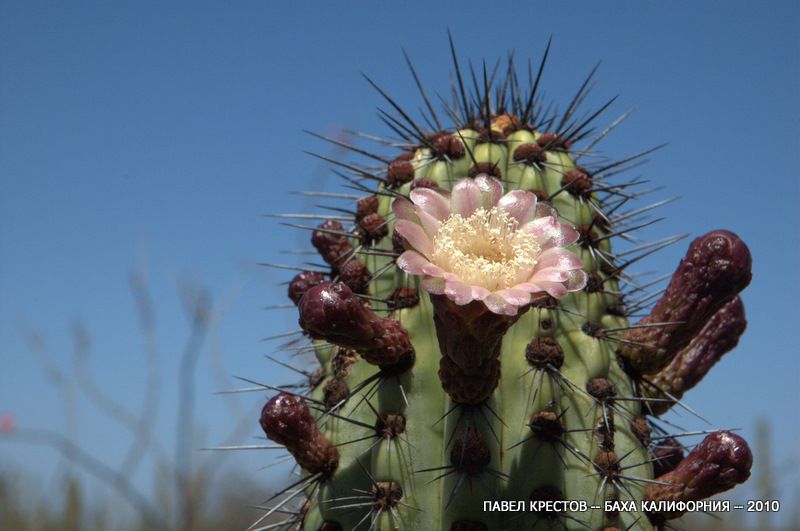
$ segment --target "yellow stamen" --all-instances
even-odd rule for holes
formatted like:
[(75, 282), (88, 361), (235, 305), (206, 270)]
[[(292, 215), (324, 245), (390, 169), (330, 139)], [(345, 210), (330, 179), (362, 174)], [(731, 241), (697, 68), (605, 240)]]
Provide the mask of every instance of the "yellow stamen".
[(478, 209), (467, 219), (455, 213), (444, 221), (433, 240), (434, 251), (431, 261), (445, 270), (455, 274), (468, 285), (478, 286), (494, 291), (511, 287), (528, 279), (532, 273), (541, 249), (533, 237), (517, 231), (518, 222), (501, 209), (495, 207), (490, 210)]

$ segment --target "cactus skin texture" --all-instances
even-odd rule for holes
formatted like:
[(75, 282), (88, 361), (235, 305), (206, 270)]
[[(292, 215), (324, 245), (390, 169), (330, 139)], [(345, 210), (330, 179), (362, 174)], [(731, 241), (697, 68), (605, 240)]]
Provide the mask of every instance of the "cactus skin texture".
[[(677, 434), (665, 433), (655, 417), (672, 408), (738, 340), (746, 325), (740, 292), (750, 281), (750, 253), (734, 233), (717, 229), (695, 239), (650, 314), (634, 323), (628, 319), (653, 301), (627, 269), (640, 258), (679, 239), (625, 247), (628, 237), (646, 224), (651, 206), (631, 206), (638, 182), (621, 182), (619, 172), (636, 164), (644, 152), (612, 163), (584, 156), (607, 131), (591, 138), (594, 119), (606, 108), (576, 116), (591, 76), (560, 115), (550, 114), (536, 93), (547, 51), (532, 85), (523, 91), (510, 59), (506, 76), (476, 72), (466, 81), (452, 45), (455, 101), (438, 116), (408, 62), (426, 105), (424, 125), (416, 122), (373, 82), (392, 110), (381, 115), (396, 137), (390, 154), (370, 153), (335, 139), (322, 138), (369, 158), (369, 163), (331, 161), (357, 195), (321, 195), (353, 202), (335, 205), (340, 213), (309, 229), (312, 244), (329, 268), (299, 272), (289, 284), (288, 297), (297, 305), (301, 331), (284, 345), (286, 351), (313, 353), (320, 366), (302, 369), (310, 376), (304, 390), (287, 386), (264, 407), (260, 423), (268, 438), (286, 447), (302, 469), (302, 480), (276, 498), (268, 515), (285, 514), (284, 528), (310, 531), (359, 529), (425, 531), (658, 529), (681, 511), (529, 510), (518, 512), (484, 511), (484, 500), (541, 501), (582, 500), (603, 506), (605, 500), (687, 501), (705, 499), (748, 479), (752, 456), (744, 440), (726, 431), (712, 432), (687, 455)], [(553, 273), (552, 290), (530, 288), (510, 305), (444, 291), (444, 281), (400, 267), (398, 256), (427, 245), (397, 213), (415, 219), (414, 205), (434, 211), (456, 186), (470, 187), (478, 182), (483, 199), (500, 189), (558, 216), (573, 265), (580, 258), (580, 271)], [(618, 240), (623, 251), (611, 249)]]

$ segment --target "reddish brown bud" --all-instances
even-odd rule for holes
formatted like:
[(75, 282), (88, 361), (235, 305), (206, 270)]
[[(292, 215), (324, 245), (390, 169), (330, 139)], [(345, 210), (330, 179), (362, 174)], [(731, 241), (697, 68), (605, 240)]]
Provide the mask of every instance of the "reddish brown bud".
[(354, 292), (363, 294), (368, 293), (372, 276), (368, 268), (357, 259), (352, 256), (350, 259), (342, 262), (337, 269), (337, 274), (338, 280), (346, 285)]
[(403, 160), (398, 158), (398, 159), (389, 164), (386, 176), (387, 186), (394, 187), (400, 186), (413, 180), (415, 172), (413, 164), (407, 160)]
[(600, 402), (606, 402), (612, 400), (615, 395), (616, 397), (616, 389), (613, 383), (608, 379), (600, 377), (596, 377), (589, 380), (586, 385), (586, 389), (589, 394)]
[(288, 297), (297, 305), (302, 297), (308, 289), (324, 282), (325, 280), (324, 275), (318, 272), (310, 271), (304, 271), (297, 274), (290, 282), (288, 288)]
[(371, 245), (378, 242), (388, 234), (389, 228), (384, 217), (376, 213), (372, 213), (367, 215), (358, 222), (358, 234), (363, 245)]
[[(736, 346), (747, 325), (743, 304), (740, 298), (736, 297), (721, 308), (711, 317), (691, 342), (674, 357), (670, 363), (651, 378), (652, 385), (651, 396), (666, 400), (667, 394), (676, 399), (680, 399), (684, 393), (695, 386), (725, 354)], [(662, 401), (649, 403), (653, 414), (662, 414), (672, 406), (671, 402)]]
[(490, 162), (479, 162), (481, 163), (476, 163), (471, 166), (468, 171), (468, 177), (474, 178), (482, 174), (486, 174), (497, 178), (502, 180), (502, 174), (500, 169), (497, 164)]
[(563, 141), (561, 137), (557, 133), (551, 132), (544, 132), (537, 140), (537, 144), (546, 150), (562, 150), (569, 147), (569, 143)]
[(546, 442), (555, 442), (561, 439), (564, 429), (559, 418), (554, 412), (545, 410), (532, 415), (528, 425), (536, 438)]
[(320, 284), (308, 290), (299, 305), (300, 317), (299, 324), (312, 338), (325, 340), (338, 345), (354, 349), (369, 363), (381, 366), (392, 366), (403, 360), (406, 355), (413, 351), (407, 332), (397, 320), (390, 318), (382, 318), (366, 307), (363, 301), (348, 287), (341, 282)]
[(444, 191), (435, 180), (428, 178), (421, 177), (416, 179), (412, 182), (410, 186), (410, 191), (419, 188), (426, 188), (433, 189), (437, 191)]
[(394, 508), (400, 501), (403, 495), (403, 490), (399, 483), (392, 481), (379, 481), (374, 483), (371, 490), (371, 494), (373, 502), (373, 510), (378, 511), (388, 511)]
[(641, 325), (654, 324), (650, 327), (644, 326), (628, 330), (618, 352), (627, 359), (633, 369), (643, 374), (652, 374), (664, 367), (699, 333), (711, 316), (749, 284), (751, 277), (751, 256), (747, 247), (739, 237), (729, 231), (717, 230), (700, 237), (692, 242), (686, 255), (673, 275), (664, 295), (656, 304), (650, 314), (637, 324)]
[(562, 366), (564, 359), (563, 350), (555, 338), (549, 337), (537, 337), (532, 339), (526, 347), (525, 353), (526, 361), (533, 367), (539, 369), (546, 369), (550, 368), (558, 370)]
[(333, 266), (342, 258), (348, 254), (350, 247), (349, 238), (345, 234), (344, 226), (338, 221), (329, 219), (320, 224), (317, 229), (313, 231), (311, 239), (312, 244), (326, 262)]
[(455, 160), (462, 158), (466, 153), (464, 145), (459, 138), (449, 133), (442, 133), (434, 138), (432, 143), (437, 155), (441, 158), (445, 158)]
[[(746, 442), (739, 436), (726, 431), (720, 431), (709, 435), (680, 462), (675, 469), (657, 478), (657, 481), (670, 485), (650, 484), (647, 488), (644, 500), (651, 501), (695, 501), (704, 499), (725, 491), (743, 482), (749, 477), (752, 463), (752, 454)], [(658, 522), (679, 517), (683, 513), (675, 511), (658, 513), (650, 515)]]
[(271, 399), (261, 411), (260, 424), (267, 437), (271, 440), (286, 447), (302, 468), (312, 473), (331, 474), (338, 466), (338, 451), (319, 430), (304, 399), (299, 396), (286, 393), (280, 393)]
[(375, 428), (378, 436), (387, 439), (392, 439), (405, 432), (406, 420), (405, 415), (393, 413), (385, 413), (378, 416)]
[(542, 190), (536, 189), (528, 189), (527, 191), (535, 195), (537, 199), (537, 201), (542, 202), (548, 202), (549, 200), (549, 194)]
[(379, 200), (378, 196), (373, 194), (358, 199), (356, 203), (356, 219), (359, 221), (370, 214), (377, 213), (379, 206)]
[(546, 162), (546, 155), (542, 148), (538, 144), (530, 143), (526, 143), (518, 146), (513, 153), (513, 159), (517, 162), (523, 162), (532, 165), (536, 164), (537, 165)]
[(592, 180), (586, 172), (577, 169), (566, 173), (562, 178), (561, 182), (561, 186), (572, 195), (586, 199), (590, 198), (593, 185)]
[(618, 456), (612, 451), (603, 451), (598, 453), (594, 460), (594, 464), (597, 470), (600, 474), (609, 478), (610, 479), (617, 477), (616, 476), (621, 470)]

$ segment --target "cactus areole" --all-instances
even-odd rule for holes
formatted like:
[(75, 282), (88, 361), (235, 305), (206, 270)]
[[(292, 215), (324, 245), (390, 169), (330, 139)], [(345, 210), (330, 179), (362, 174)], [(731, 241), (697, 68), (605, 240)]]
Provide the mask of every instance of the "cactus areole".
[(656, 417), (675, 407), (689, 410), (680, 400), (738, 340), (747, 325), (739, 292), (749, 284), (751, 257), (745, 244), (733, 233), (719, 229), (694, 239), (666, 287), (631, 274), (629, 265), (681, 238), (648, 243), (636, 236), (660, 202), (640, 203), (640, 181), (622, 177), (647, 151), (612, 161), (596, 155), (595, 146), (610, 130), (594, 123), (612, 102), (592, 111), (581, 110), (592, 75), (554, 114), (537, 92), (549, 49), (525, 87), (511, 60), (498, 68), (464, 71), (451, 44), (454, 100), (440, 108), (433, 105), (409, 61), (408, 65), (423, 102), (418, 120), (369, 79), (388, 104), (380, 113), (390, 132), (375, 152), (335, 139), (318, 137), (353, 151), (355, 160), (329, 161), (345, 181), (345, 193), (307, 192), (335, 202), (320, 214), (298, 213), (299, 219), (324, 219), (319, 225), (293, 224), (307, 231), (323, 266), (300, 271), (289, 283), (288, 296), (298, 309), (300, 330), (282, 340), (289, 364), (314, 356), (318, 363), (295, 367), (309, 377), (303, 385), (279, 387), (262, 412), (260, 424), (268, 438), (288, 450), (301, 470), (300, 480), (272, 499), (255, 528), (322, 530), (490, 531), (539, 529), (648, 530), (662, 528), (691, 506), (748, 479), (752, 456), (745, 441), (731, 432), (710, 430), (698, 445), (666, 431)]

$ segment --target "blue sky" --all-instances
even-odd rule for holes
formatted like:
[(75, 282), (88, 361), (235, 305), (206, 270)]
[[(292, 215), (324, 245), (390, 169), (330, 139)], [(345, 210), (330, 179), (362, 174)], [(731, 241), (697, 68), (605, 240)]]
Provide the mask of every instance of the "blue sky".
[[(333, 176), (301, 151), (330, 149), (300, 130), (334, 132), (342, 128), (385, 133), (373, 110), (382, 101), (359, 76), (364, 71), (412, 109), (420, 105), (400, 51), (406, 48), (429, 88), (446, 93), (449, 80), (446, 29), (451, 28), (462, 59), (493, 61), (513, 48), (518, 59), (538, 59), (551, 33), (554, 49), (543, 82), (547, 95), (565, 105), (593, 64), (602, 59), (593, 103), (621, 94), (606, 122), (635, 105), (637, 112), (602, 145), (610, 155), (620, 157), (668, 141), (640, 172), (681, 200), (662, 209), (667, 221), (647, 232), (653, 239), (687, 231), (695, 236), (719, 227), (734, 230), (751, 246), (755, 279), (744, 295), (750, 327), (741, 344), (686, 398), (717, 426), (740, 427), (751, 439), (756, 418), (769, 418), (774, 435), (773, 465), (787, 472), (787, 493), (798, 485), (800, 435), (797, 344), (799, 288), (793, 275), (800, 253), (797, 225), (800, 159), (800, 47), (797, 36), (800, 14), (797, 2), (771, 2), (756, 9), (744, 2), (573, 2), (562, 8), (552, 2), (430, 5), (421, 3), (315, 2), (293, 7), (291, 3), (99, 3), (0, 2), (0, 412), (13, 412), (20, 425), (64, 430), (63, 394), (45, 376), (26, 339), (31, 332), (43, 335), (52, 361), (69, 375), (73, 370), (72, 328), (79, 321), (92, 333), (91, 371), (110, 394), (137, 410), (145, 379), (144, 349), (127, 280), (132, 271), (145, 269), (154, 303), (165, 387), (154, 428), (171, 449), (177, 395), (174, 385), (180, 353), (189, 331), (175, 284), (199, 283), (210, 290), (218, 315), (197, 369), (197, 418), (205, 440), (218, 443), (233, 424), (212, 371), (212, 359), (222, 360), (223, 373), (276, 382), (293, 379), (263, 358), (271, 349), (259, 339), (294, 327), (294, 314), (262, 310), (265, 305), (284, 301), (282, 285), (291, 273), (261, 269), (255, 263), (291, 261), (278, 251), (304, 246), (306, 237), (263, 217), (265, 213), (308, 210), (310, 202), (288, 192), (303, 189), (337, 189)], [(113, 464), (124, 456), (125, 431), (79, 398), (77, 440), (93, 454)], [(3, 442), (0, 460), (46, 478), (58, 461), (51, 451)], [(641, 268), (669, 272), (685, 249), (684, 244), (660, 253)], [(265, 455), (236, 455), (230, 463), (259, 477)], [(152, 483), (148, 464), (135, 479), (147, 491)], [(259, 395), (240, 396), (241, 407), (258, 407)], [(701, 428), (694, 419), (679, 420)]]

